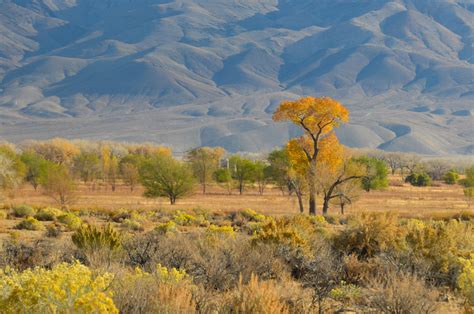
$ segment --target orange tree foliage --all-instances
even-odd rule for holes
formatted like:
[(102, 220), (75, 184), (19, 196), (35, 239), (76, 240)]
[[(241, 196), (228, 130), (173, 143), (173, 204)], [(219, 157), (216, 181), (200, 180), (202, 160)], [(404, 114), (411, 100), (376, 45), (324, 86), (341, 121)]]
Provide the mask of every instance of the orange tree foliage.
[(318, 142), (320, 137), (332, 131), (335, 127), (339, 127), (341, 123), (345, 123), (349, 121), (349, 110), (335, 100), (329, 97), (316, 98), (314, 97), (306, 97), (295, 101), (288, 101), (281, 103), (279, 107), (272, 117), (276, 121), (288, 121), (300, 126), (309, 137), (314, 141)]
[[(319, 143), (319, 152), (317, 156), (317, 168), (322, 169), (331, 173), (335, 173), (343, 163), (343, 155), (344, 149), (334, 132), (321, 139)], [(290, 140), (287, 145), (287, 150), (292, 168), (300, 174), (303, 175), (308, 172), (310, 165), (310, 160), (308, 160), (306, 152), (310, 152), (312, 156), (314, 148), (311, 139), (307, 136), (301, 136), (301, 137)]]
[(310, 214), (316, 214), (316, 188), (315, 183), (318, 171), (318, 167), (325, 167), (331, 169), (335, 172), (342, 163), (342, 157), (343, 149), (338, 140), (333, 129), (339, 127), (341, 123), (346, 123), (349, 119), (349, 111), (341, 104), (332, 98), (326, 97), (319, 98), (311, 97), (305, 97), (295, 101), (288, 101), (282, 102), (273, 116), (274, 121), (288, 121), (302, 128), (304, 135), (297, 139), (292, 139), (288, 144), (288, 151), (290, 159), (294, 169), (301, 173), (306, 173), (309, 189), (309, 210)]

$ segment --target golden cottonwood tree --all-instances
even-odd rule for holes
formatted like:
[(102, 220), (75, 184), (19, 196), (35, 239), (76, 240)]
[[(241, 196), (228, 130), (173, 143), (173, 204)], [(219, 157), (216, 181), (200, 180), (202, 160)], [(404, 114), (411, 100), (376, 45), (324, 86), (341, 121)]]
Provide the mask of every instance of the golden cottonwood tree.
[(319, 98), (311, 97), (305, 97), (295, 101), (286, 101), (280, 104), (273, 116), (274, 121), (288, 121), (298, 126), (304, 131), (304, 135), (297, 139), (292, 139), (288, 144), (288, 152), (295, 165), (295, 168), (305, 172), (308, 179), (309, 207), (310, 214), (316, 214), (316, 189), (317, 167), (319, 160), (324, 159), (328, 159), (328, 165), (333, 164), (335, 168), (338, 162), (336, 141), (338, 142), (333, 130), (349, 120), (349, 111), (341, 104), (332, 98), (326, 97)]

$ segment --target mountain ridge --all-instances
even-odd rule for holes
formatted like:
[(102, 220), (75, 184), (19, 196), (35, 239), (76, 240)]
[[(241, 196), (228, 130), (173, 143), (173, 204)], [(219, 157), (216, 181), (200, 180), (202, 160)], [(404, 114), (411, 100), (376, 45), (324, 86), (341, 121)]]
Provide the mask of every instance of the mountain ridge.
[(60, 136), (134, 141), (151, 140), (171, 145), (178, 151), (201, 145), (219, 145), (231, 151), (270, 150), (296, 134), (292, 127), (271, 122), (271, 114), (281, 100), (308, 95), (335, 97), (351, 109), (351, 123), (338, 131), (341, 139), (346, 145), (433, 154), (471, 154), (474, 141), (474, 55), (474, 5), (462, 0), (429, 1), (421, 0), (330, 1), (252, 0), (113, 0), (99, 2), (90, 0), (2, 0), (0, 14), (0, 137), (13, 141)]

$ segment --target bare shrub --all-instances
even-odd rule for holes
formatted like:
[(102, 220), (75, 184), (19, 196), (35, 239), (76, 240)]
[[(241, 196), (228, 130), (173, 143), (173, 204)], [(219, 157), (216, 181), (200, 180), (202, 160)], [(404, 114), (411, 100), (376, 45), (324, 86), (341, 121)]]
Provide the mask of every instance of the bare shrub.
[(193, 293), (194, 287), (184, 272), (181, 272), (174, 269), (169, 270), (158, 265), (156, 269), (150, 273), (145, 272), (138, 269), (134, 272), (124, 271), (117, 275), (113, 284), (114, 296), (114, 302), (121, 313), (196, 313), (196, 304), (193, 298)]
[(436, 291), (426, 286), (424, 282), (413, 276), (401, 273), (393, 272), (387, 276), (374, 278), (369, 283), (369, 287), (365, 294), (365, 305), (384, 313), (434, 313), (438, 309), (436, 301), (438, 295)]
[(289, 313), (289, 308), (281, 299), (274, 282), (270, 281), (259, 281), (257, 276), (252, 275), (248, 283), (244, 285), (242, 278), (240, 278), (239, 283), (236, 289), (230, 292), (227, 298), (222, 312), (241, 313), (260, 313), (264, 314), (283, 313)]
[(63, 261), (68, 261), (72, 253), (71, 247), (66, 243), (62, 243), (59, 250), (58, 244), (50, 241), (39, 240), (32, 243), (27, 243), (12, 241), (5, 241), (0, 251), (0, 268), (7, 266), (17, 270), (22, 271), (28, 268), (41, 267), (49, 267)]

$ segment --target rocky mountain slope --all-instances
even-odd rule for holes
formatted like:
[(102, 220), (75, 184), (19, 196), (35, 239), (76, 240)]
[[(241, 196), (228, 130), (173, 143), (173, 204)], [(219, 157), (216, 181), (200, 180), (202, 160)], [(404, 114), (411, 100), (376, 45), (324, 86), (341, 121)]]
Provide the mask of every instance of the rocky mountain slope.
[(147, 0), (0, 0), (0, 137), (15, 141), (56, 136), (136, 141), (151, 140), (171, 145), (178, 151), (201, 145), (220, 145), (231, 151), (270, 150), (297, 132), (292, 127), (271, 123), (271, 114), (282, 99), (293, 99), (302, 95), (333, 96), (348, 106), (352, 114), (351, 123), (338, 132), (343, 142), (351, 146), (380, 148), (397, 151), (412, 151), (429, 154), (474, 154), (474, 2), (468, 0)]

